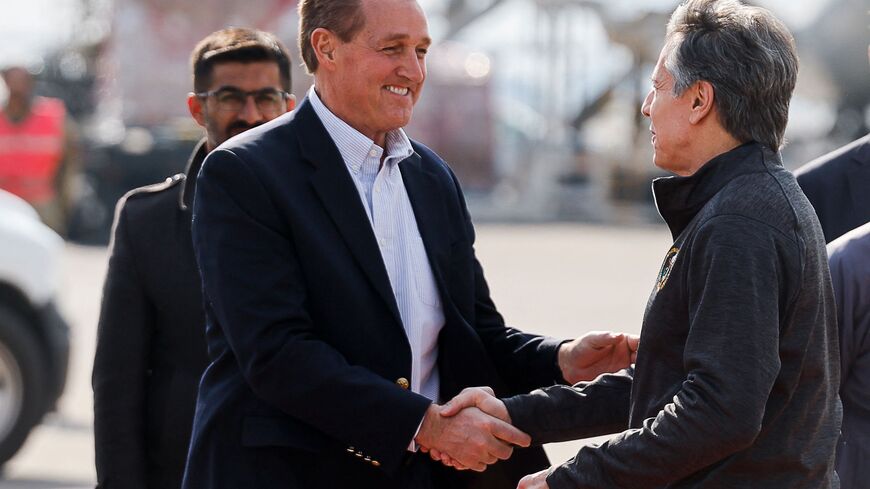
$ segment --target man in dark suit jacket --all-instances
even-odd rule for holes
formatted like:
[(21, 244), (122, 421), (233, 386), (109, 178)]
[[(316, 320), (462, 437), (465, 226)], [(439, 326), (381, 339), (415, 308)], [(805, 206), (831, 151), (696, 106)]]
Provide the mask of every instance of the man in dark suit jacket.
[[(411, 488), (514, 487), (522, 473), (547, 465), (542, 449), (513, 450), (513, 457), (478, 474), (442, 467), (417, 448), (448, 454), (476, 471), (512, 454), (511, 442), (526, 444), (525, 435), (476, 409), (451, 419), (441, 418), (438, 403), (473, 385), (491, 385), (500, 393), (516, 393), (571, 378), (571, 366), (589, 361), (581, 339), (566, 343), (507, 328), (494, 306), (473, 248), (474, 233), (458, 181), (445, 163), (428, 148), (407, 138), (401, 129), (408, 121), (425, 78), (424, 58), (430, 43), (424, 15), (414, 0), (362, 0), (356, 3), (327, 0), (303, 0), (300, 4), (300, 48), (316, 85), (296, 111), (230, 140), (209, 155), (201, 171), (194, 206), (194, 246), (203, 279), (210, 359), (200, 386), (184, 488)], [(624, 335), (599, 351), (629, 362), (629, 343)]]
[(292, 108), (295, 101), (286, 92), (290, 86), (289, 58), (285, 49), (273, 35), (246, 29), (226, 29), (206, 37), (193, 52), (194, 84), (197, 94), (190, 94), (189, 105), (192, 116), (206, 129), (207, 138), (196, 147), (184, 173), (168, 178), (165, 182), (131, 191), (118, 204), (101, 312), (93, 374), (97, 486), (103, 489), (171, 489), (180, 487), (189, 442), (198, 382), (207, 362), (200, 280), (191, 246), (191, 209), (197, 174), (207, 152), (232, 135), (269, 120)]
[(804, 165), (795, 172), (797, 181), (815, 209), (826, 239), (829, 243), (841, 235), (870, 221), (870, 134)]

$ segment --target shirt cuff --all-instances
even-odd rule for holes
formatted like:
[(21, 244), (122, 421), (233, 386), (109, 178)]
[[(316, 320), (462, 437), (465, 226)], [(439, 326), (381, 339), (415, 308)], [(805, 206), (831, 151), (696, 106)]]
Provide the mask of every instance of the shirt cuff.
[[(417, 435), (418, 435), (423, 423), (423, 418), (421, 418), (420, 422), (408, 446), (407, 450), (411, 452), (418, 452), (419, 446), (415, 441)], [(425, 419), (425, 413), (424, 416)]]

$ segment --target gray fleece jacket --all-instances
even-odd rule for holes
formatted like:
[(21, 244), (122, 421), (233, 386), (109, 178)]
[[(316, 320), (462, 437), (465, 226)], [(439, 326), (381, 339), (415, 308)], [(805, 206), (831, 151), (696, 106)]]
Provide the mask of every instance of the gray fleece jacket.
[(669, 177), (656, 180), (653, 186), (658, 208), (674, 236), (646, 307), (636, 367), (572, 387), (555, 386), (505, 400), (514, 423), (540, 443), (618, 432), (615, 437), (599, 446), (583, 447), (575, 458), (553, 468), (546, 479), (552, 489), (583, 488), (838, 488), (833, 459), (843, 412), (838, 398), (839, 370), (835, 306), (822, 231), (814, 212), (792, 175), (783, 169), (780, 156), (758, 143), (747, 143), (710, 161), (691, 177)]

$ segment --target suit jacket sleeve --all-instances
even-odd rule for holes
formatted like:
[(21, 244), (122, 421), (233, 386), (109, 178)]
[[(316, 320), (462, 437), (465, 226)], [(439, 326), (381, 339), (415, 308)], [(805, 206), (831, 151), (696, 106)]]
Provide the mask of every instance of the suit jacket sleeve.
[(204, 293), (211, 328), (218, 327), (226, 338), (246, 381), (254, 393), (265, 402), (343, 443), (360, 449), (380, 462), (382, 468), (390, 472), (399, 466), (431, 400), (407, 390), (361, 366), (352, 365), (325, 339), (306, 309), (306, 282), (317, 278), (303, 276), (289, 226), (277, 210), (256, 173), (241, 157), (228, 150), (218, 149), (209, 155), (200, 173), (195, 199), (193, 228), (194, 246), (203, 281)]
[(513, 425), (531, 436), (534, 445), (580, 439), (623, 431), (628, 425), (628, 418), (633, 369), (629, 368), (616, 373), (603, 375), (590, 382), (583, 382), (573, 386), (559, 385), (533, 391), (527, 394), (504, 399)]
[(113, 242), (102, 299), (92, 380), (94, 399), (95, 460), (99, 489), (126, 488), (146, 488), (146, 475), (145, 392), (148, 373), (148, 359), (152, 331), (153, 309), (144, 289), (135, 258), (132, 241), (129, 237), (126, 202), (121, 200), (114, 227)]
[(562, 340), (531, 334), (506, 326), (491, 297), (481, 264), (474, 255), (473, 248), (475, 233), (460, 186), (455, 176), (451, 174), (460, 200), (466, 233), (469, 237), (473, 261), (475, 286), (475, 313), (474, 327), (496, 367), (501, 378), (506, 382), (511, 394), (526, 393), (537, 388), (565, 382), (557, 363), (557, 352)]

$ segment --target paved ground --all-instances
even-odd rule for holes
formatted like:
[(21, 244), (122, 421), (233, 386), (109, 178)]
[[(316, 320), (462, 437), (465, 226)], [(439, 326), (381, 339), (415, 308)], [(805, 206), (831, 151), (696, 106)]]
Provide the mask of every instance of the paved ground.
[[(478, 255), (483, 263), (497, 304), (509, 322), (523, 329), (568, 338), (596, 329), (614, 329), (638, 333), (643, 310), (661, 261), (671, 241), (665, 227), (626, 228), (568, 225), (490, 226), (478, 226)], [(35, 430), (21, 451), (6, 467), (0, 489), (19, 489), (92, 488), (95, 480), (93, 462), (92, 405), (90, 378), (100, 297), (107, 256), (105, 248), (67, 245), (61, 308), (72, 326), (72, 350), (69, 381), (57, 413)], [(580, 441), (551, 445), (546, 448), (554, 462), (567, 460), (581, 445)]]

